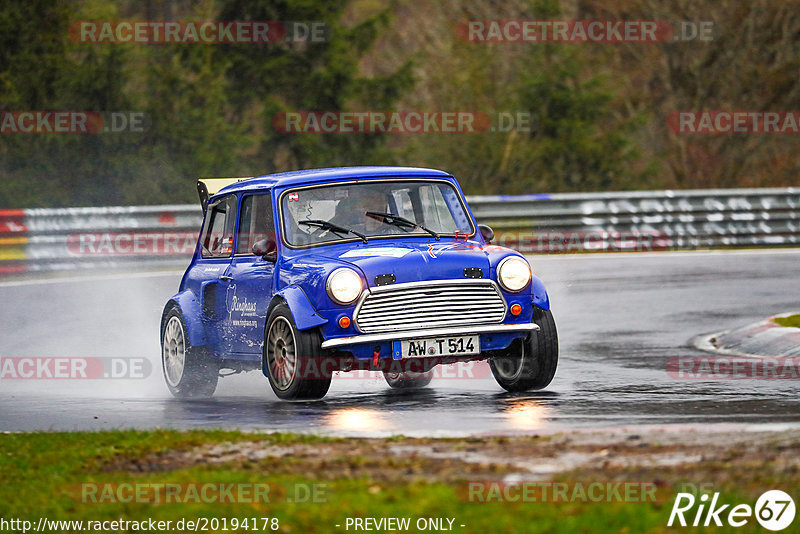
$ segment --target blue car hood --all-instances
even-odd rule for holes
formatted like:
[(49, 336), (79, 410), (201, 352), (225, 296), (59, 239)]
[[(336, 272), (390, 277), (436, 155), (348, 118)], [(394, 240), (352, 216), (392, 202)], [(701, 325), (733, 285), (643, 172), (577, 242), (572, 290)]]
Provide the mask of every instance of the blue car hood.
[(375, 286), (375, 276), (383, 274), (393, 274), (396, 278), (396, 283), (443, 279), (464, 279), (464, 268), (481, 268), (484, 278), (490, 278), (491, 263), (489, 255), (478, 242), (443, 240), (427, 242), (373, 242), (333, 254), (328, 257), (357, 266), (363, 271), (370, 286)]

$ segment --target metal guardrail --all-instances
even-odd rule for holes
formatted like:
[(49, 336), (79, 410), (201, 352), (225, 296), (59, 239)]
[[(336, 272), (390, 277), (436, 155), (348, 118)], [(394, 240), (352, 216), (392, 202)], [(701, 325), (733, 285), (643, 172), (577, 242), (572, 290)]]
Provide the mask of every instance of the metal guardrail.
[(36, 271), (72, 270), (87, 268), (120, 268), (149, 265), (179, 266), (187, 263), (193, 252), (202, 221), (202, 211), (198, 205), (164, 205), (160, 206), (0, 210), (0, 275)]
[[(525, 253), (547, 253), (620, 250), (635, 251), (747, 246), (754, 247), (800, 245), (800, 188), (754, 189), (544, 194), (516, 196), (473, 196), (467, 198), (478, 221), (492, 226), (496, 234), (495, 243), (515, 248)], [(115, 268), (148, 265), (183, 266), (192, 254), (203, 215), (198, 205), (165, 205), (161, 206), (0, 210), (0, 274), (104, 267)]]
[[(693, 190), (509, 196), (476, 196), (469, 199), (476, 219), (488, 222), (499, 235), (512, 243), (516, 240), (523, 252), (527, 241), (535, 240), (532, 252), (563, 252), (577, 249), (575, 243), (583, 238), (583, 249), (627, 250), (672, 249), (686, 249), (716, 247), (742, 247), (790, 246), (800, 244), (800, 188), (770, 188), (764, 189)], [(597, 246), (590, 246), (593, 239)]]

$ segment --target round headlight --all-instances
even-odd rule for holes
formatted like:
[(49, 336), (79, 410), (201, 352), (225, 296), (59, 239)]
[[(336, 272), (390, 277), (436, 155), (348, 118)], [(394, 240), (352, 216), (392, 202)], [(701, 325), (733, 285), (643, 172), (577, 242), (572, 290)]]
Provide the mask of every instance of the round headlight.
[(326, 286), (328, 294), (335, 302), (345, 305), (354, 302), (360, 295), (363, 289), (361, 279), (357, 273), (353, 270), (348, 268), (340, 268), (333, 271), (328, 277)]
[(509, 291), (519, 291), (526, 287), (531, 279), (531, 270), (529, 264), (522, 258), (515, 256), (510, 256), (501, 261), (497, 268), (497, 277), (502, 286)]

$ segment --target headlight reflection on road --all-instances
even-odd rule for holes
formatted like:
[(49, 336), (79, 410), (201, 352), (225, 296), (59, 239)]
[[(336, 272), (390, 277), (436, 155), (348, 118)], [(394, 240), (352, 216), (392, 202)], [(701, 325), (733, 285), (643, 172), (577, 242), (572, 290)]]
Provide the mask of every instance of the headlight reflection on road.
[(549, 409), (538, 401), (527, 399), (515, 399), (509, 401), (503, 408), (503, 414), (510, 425), (516, 429), (527, 430), (532, 430), (542, 427), (547, 422)]
[(390, 425), (384, 420), (379, 411), (362, 408), (344, 408), (331, 411), (327, 419), (328, 426), (335, 430), (346, 431), (358, 431), (375, 430), (377, 431), (389, 429)]

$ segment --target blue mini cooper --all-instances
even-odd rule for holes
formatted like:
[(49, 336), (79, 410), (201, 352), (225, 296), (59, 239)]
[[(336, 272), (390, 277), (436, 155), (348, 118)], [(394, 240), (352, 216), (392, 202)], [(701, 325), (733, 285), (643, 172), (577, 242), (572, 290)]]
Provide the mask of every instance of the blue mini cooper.
[(516, 392), (545, 388), (554, 377), (558, 359), (557, 333), (545, 288), (521, 253), (491, 244), (494, 232), (486, 225), (477, 225), (454, 176), (438, 170), (396, 167), (357, 167), (296, 171), (251, 178), (210, 179), (197, 182), (205, 217), (195, 253), (182, 279), (179, 292), (168, 300), (161, 319), (162, 364), (167, 386), (176, 397), (206, 397), (214, 394), (220, 374), (260, 369), (280, 399), (321, 399), (328, 391), (334, 371), (381, 370), (392, 388), (414, 388), (428, 385), (435, 365), (474, 360), (488, 360), (495, 380), (506, 390)]

